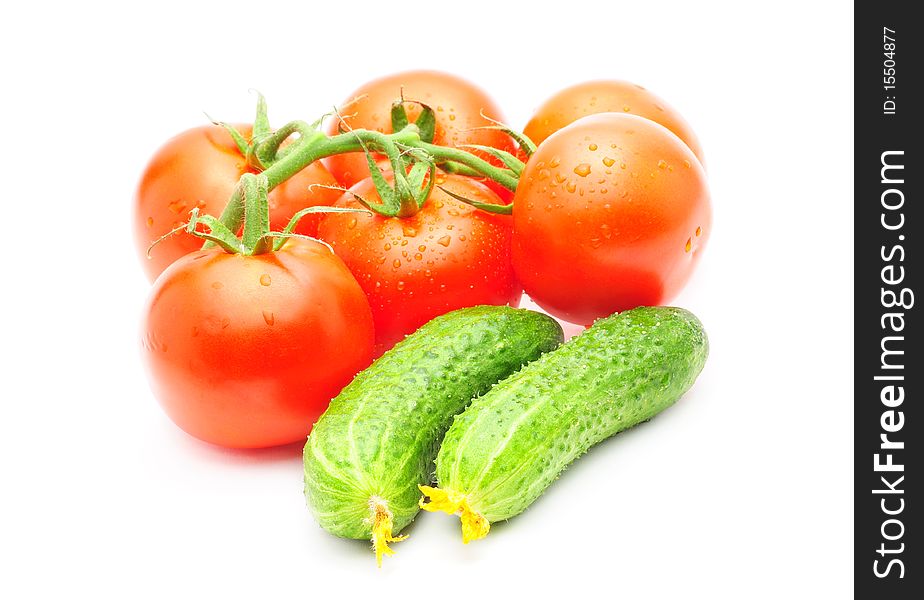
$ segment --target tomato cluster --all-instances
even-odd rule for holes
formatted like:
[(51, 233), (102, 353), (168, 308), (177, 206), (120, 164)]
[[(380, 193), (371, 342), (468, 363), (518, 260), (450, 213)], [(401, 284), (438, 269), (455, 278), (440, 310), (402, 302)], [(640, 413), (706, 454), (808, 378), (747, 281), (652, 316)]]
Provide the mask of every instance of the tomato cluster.
[[(388, 204), (382, 193), (405, 168), (413, 176), (412, 163), (399, 163), (365, 147), (332, 153), (304, 165), (268, 190), (268, 228), (280, 232), (297, 212), (312, 205), (343, 211), (305, 216), (291, 232), (313, 239), (290, 239), (266, 251), (235, 253), (233, 246), (202, 248), (203, 220), (181, 231), (192, 215), (225, 211), (242, 175), (268, 169), (250, 154), (260, 141), (250, 125), (201, 127), (181, 133), (158, 150), (142, 175), (135, 201), (136, 244), (147, 274), (154, 282), (144, 323), (143, 348), (155, 395), (176, 424), (200, 439), (229, 447), (261, 447), (300, 441), (337, 391), (377, 356), (434, 317), (461, 307), (483, 304), (518, 305), (523, 291), (553, 316), (579, 324), (640, 305), (659, 305), (676, 296), (691, 274), (711, 231), (711, 209), (700, 145), (689, 125), (666, 103), (641, 87), (618, 81), (594, 81), (562, 90), (542, 105), (524, 128), (525, 138), (499, 127), (504, 115), (485, 92), (460, 78), (428, 70), (392, 75), (360, 86), (324, 125), (325, 139), (343, 138), (356, 130), (395, 135), (394, 108), (402, 105), (410, 122), (432, 114), (432, 139), (418, 145), (422, 153), (440, 146), (478, 157), (474, 167), (436, 165), (422, 181), (428, 197), (400, 217), (377, 209)], [(492, 175), (499, 168), (512, 175), (516, 185)]]

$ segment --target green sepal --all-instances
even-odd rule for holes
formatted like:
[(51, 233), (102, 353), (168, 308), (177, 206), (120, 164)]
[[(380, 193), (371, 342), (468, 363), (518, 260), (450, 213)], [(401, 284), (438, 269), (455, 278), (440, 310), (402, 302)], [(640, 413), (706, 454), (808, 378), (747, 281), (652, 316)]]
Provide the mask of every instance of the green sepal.
[(206, 112), (206, 116), (212, 124), (223, 128), (231, 137), (239, 151), (245, 157), (250, 153), (250, 143), (236, 128), (225, 122), (213, 120)]
[(495, 214), (508, 215), (512, 214), (513, 206), (512, 204), (506, 205), (498, 205), (486, 203), (470, 199), (450, 191), (444, 187), (440, 186), (438, 187), (448, 195), (458, 200), (484, 211)]
[(273, 132), (270, 123), (268, 116), (267, 104), (264, 96), (259, 91), (253, 90), (257, 97), (257, 104), (256, 113), (253, 125), (253, 139), (258, 142)]
[[(273, 250), (278, 251), (289, 237), (305, 237), (309, 239), (316, 239), (311, 237), (293, 233), (294, 230), (300, 220), (305, 216), (310, 214), (325, 213), (352, 213), (373, 214), (372, 210), (326, 206), (312, 206), (301, 210), (294, 214), (285, 227), (281, 232), (270, 232), (264, 235), (270, 238), (277, 238), (273, 244)], [(360, 200), (365, 207), (367, 204), (364, 200)]]
[[(400, 208), (400, 202), (397, 197), (397, 192), (388, 183), (383, 172), (373, 157), (370, 151), (363, 145), (365, 154), (370, 171), (370, 176), (372, 179), (381, 201), (381, 209), (376, 211), (385, 216), (391, 217), (396, 215)], [(393, 160), (393, 170), (395, 165)]]
[[(198, 216), (198, 209), (194, 209), (187, 228), (187, 232), (216, 244), (228, 253), (235, 254), (250, 254), (250, 249), (244, 245), (240, 239), (218, 219), (210, 215)], [(210, 229), (208, 233), (196, 230), (197, 224), (201, 224)]]
[(426, 143), (432, 143), (435, 137), (436, 123), (435, 113), (431, 107), (421, 102), (416, 102), (422, 109), (421, 113), (415, 122), (420, 131), (420, 140)]
[(418, 210), (421, 209), (429, 197), (435, 183), (436, 175), (436, 167), (434, 163), (420, 162), (416, 162), (408, 178), (412, 190), (416, 190), (416, 201)]
[(395, 132), (402, 130), (409, 124), (409, 118), (406, 111), (403, 98), (393, 102), (391, 109), (391, 119), (392, 131)]
[(273, 244), (273, 251), (279, 251), (289, 239), (296, 238), (310, 240), (321, 244), (328, 248), (334, 254), (334, 248), (327, 242), (321, 239), (302, 234), (277, 232), (270, 232), (264, 235), (267, 241), (274, 240)]
[(391, 123), (393, 132), (398, 132), (406, 128), (410, 123), (405, 104), (409, 102), (416, 104), (421, 107), (421, 113), (414, 123), (419, 130), (420, 140), (426, 143), (432, 143), (435, 136), (436, 119), (433, 109), (428, 105), (418, 101), (410, 100), (406, 100), (402, 98), (394, 102), (391, 109)]
[(420, 161), (415, 161), (407, 177), (408, 185), (412, 191), (421, 189), (424, 185), (424, 180), (426, 176), (430, 171), (432, 167), (430, 164)]

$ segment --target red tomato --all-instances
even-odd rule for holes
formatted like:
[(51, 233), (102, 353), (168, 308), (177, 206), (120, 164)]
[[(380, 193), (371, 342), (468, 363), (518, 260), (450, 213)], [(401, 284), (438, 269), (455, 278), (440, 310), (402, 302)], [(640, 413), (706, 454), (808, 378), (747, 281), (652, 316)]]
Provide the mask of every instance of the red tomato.
[(654, 121), (666, 127), (686, 143), (702, 163), (703, 153), (696, 135), (681, 115), (660, 98), (639, 85), (617, 80), (599, 80), (582, 83), (562, 90), (543, 103), (526, 126), (524, 132), (534, 143), (539, 144), (556, 131), (584, 116), (606, 112), (612, 112), (634, 114)]
[(370, 363), (374, 336), (371, 311), (363, 292), (342, 261), (321, 243), (292, 238), (280, 251), (254, 256), (233, 255), (216, 248), (193, 252), (176, 261), (156, 280), (148, 303), (143, 332), (144, 356), (154, 394), (172, 420), (184, 430), (203, 441), (229, 447), (269, 447), (303, 440), (328, 403), (355, 374)]
[[(435, 111), (436, 121), (434, 144), (446, 146), (459, 146), (465, 144), (476, 144), (490, 146), (511, 152), (515, 151), (511, 138), (500, 131), (473, 129), (492, 124), (481, 115), (503, 122), (501, 111), (486, 93), (466, 80), (439, 71), (409, 71), (388, 76), (368, 82), (355, 91), (343, 105), (341, 109), (343, 120), (349, 128), (375, 130), (385, 133), (392, 133), (391, 120), (391, 104), (402, 96), (406, 99), (425, 103)], [(368, 163), (363, 153), (351, 153), (328, 157), (325, 161), (332, 174), (344, 187), (350, 187), (369, 176)], [(410, 120), (416, 121), (421, 107), (409, 101), (405, 106)], [(326, 124), (327, 134), (335, 136), (341, 123), (337, 118), (330, 118)]]
[(547, 138), (527, 163), (514, 200), (513, 264), (528, 295), (551, 314), (572, 322), (589, 325), (594, 319), (640, 305), (662, 305), (678, 293), (691, 274), (710, 234), (711, 210), (705, 172), (691, 150), (674, 134), (652, 121), (632, 115), (608, 113), (582, 118)]
[[(242, 174), (248, 171), (248, 165), (229, 134), (220, 126), (208, 125), (187, 130), (170, 140), (156, 152), (144, 171), (135, 196), (134, 216), (136, 246), (147, 275), (152, 281), (169, 265), (180, 257), (201, 247), (203, 241), (191, 235), (175, 235), (156, 245), (151, 251), (151, 260), (145, 257), (151, 243), (186, 221), (190, 211), (197, 206), (203, 214), (220, 215)], [(295, 212), (308, 206), (332, 204), (340, 195), (338, 191), (321, 188), (309, 188), (313, 184), (337, 185), (336, 181), (321, 163), (315, 162), (269, 193), (271, 225), (274, 230), (281, 230)], [(301, 220), (297, 232), (312, 236), (316, 234), (318, 217), (311, 215)], [(235, 126), (246, 137), (250, 135), (250, 125)]]
[[(493, 215), (476, 209), (449, 196), (436, 186), (421, 211), (412, 217), (402, 219), (359, 214), (333, 213), (323, 215), (318, 235), (332, 246), (356, 277), (369, 299), (376, 329), (376, 355), (381, 353), (434, 317), (459, 308), (483, 304), (516, 305), (522, 295), (510, 262), (511, 220), (509, 216)], [(455, 193), (480, 202), (499, 204), (500, 200), (485, 186), (469, 178), (453, 175), (440, 176), (436, 183)], [(371, 179), (365, 179), (351, 190), (373, 204), (380, 201)], [(345, 193), (335, 206), (360, 207), (351, 195)]]

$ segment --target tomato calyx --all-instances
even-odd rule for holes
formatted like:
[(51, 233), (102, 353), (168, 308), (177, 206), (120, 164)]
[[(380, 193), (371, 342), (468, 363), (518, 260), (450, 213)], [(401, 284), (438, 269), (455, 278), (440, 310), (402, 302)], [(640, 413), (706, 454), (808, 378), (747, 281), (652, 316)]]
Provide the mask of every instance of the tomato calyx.
[(263, 156), (257, 156), (258, 143), (268, 137), (272, 132), (268, 116), (267, 104), (264, 96), (259, 91), (254, 91), (257, 96), (257, 106), (251, 132), (251, 139), (249, 140), (236, 128), (227, 122), (215, 120), (206, 114), (212, 124), (223, 128), (231, 137), (241, 155), (245, 157), (249, 166), (258, 171), (264, 168)]
[(405, 128), (410, 124), (410, 120), (405, 104), (410, 103), (420, 106), (421, 112), (417, 119), (413, 122), (419, 130), (421, 142), (432, 143), (434, 139), (436, 130), (436, 122), (435, 113), (429, 105), (419, 101), (405, 99), (402, 90), (401, 94), (401, 98), (392, 103), (391, 114), (392, 131), (400, 131)]
[(298, 211), (290, 220), (282, 231), (270, 231), (270, 224), (268, 194), (269, 180), (265, 174), (244, 173), (240, 180), (235, 197), (240, 197), (243, 205), (243, 227), (240, 237), (218, 218), (207, 214), (199, 214), (199, 208), (191, 210), (188, 222), (166, 234), (152, 243), (148, 250), (149, 255), (154, 246), (172, 235), (182, 232), (193, 235), (222, 248), (226, 253), (252, 256), (280, 250), (289, 238), (302, 238), (319, 242), (330, 248), (328, 244), (314, 237), (293, 233), (300, 219), (309, 214), (336, 212), (354, 212), (368, 214), (368, 210), (360, 209), (323, 206), (313, 206)]

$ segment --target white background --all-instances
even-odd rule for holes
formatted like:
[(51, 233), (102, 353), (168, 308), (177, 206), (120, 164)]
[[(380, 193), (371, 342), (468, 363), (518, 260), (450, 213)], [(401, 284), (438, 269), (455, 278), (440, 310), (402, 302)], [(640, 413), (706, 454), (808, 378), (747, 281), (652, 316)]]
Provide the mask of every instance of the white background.
[[(451, 3), (294, 3), (287, 7), (225, 1), (201, 8), (192, 3), (76, 3), (4, 10), (2, 48), (2, 263), (0, 451), (0, 597), (74, 597), (81, 589), (99, 598), (246, 598), (387, 596), (424, 597), (544, 597), (551, 593), (632, 598), (842, 598), (852, 588), (852, 16), (846, 2), (777, 2), (768, 7), (736, 2), (529, 3), (494, 2)], [(697, 312), (709, 330), (713, 353), (699, 381), (680, 403), (651, 422), (602, 444), (568, 470), (530, 510), (468, 547), (460, 543), (457, 519), (423, 514), (379, 572), (365, 543), (335, 539), (318, 528), (303, 505), (299, 447), (242, 453), (207, 446), (183, 434), (166, 418), (150, 393), (140, 364), (139, 321), (148, 286), (134, 255), (129, 217), (134, 185), (147, 157), (169, 136), (204, 121), (203, 111), (233, 122), (251, 118), (254, 87), (268, 96), (273, 123), (316, 117), (372, 76), (414, 67), (440, 68), (465, 76), (490, 91), (517, 127), (545, 97), (566, 85), (591, 78), (624, 78), (643, 84), (669, 101), (692, 122), (706, 150), (715, 214), (713, 237), (693, 281), (676, 303)]]

